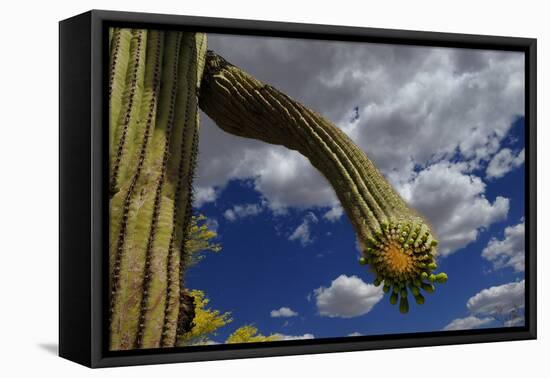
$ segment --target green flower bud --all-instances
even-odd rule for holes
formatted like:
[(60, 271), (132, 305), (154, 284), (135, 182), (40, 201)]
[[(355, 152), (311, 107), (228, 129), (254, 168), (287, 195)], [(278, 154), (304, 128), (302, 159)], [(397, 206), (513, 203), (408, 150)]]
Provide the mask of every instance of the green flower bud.
[(415, 300), (418, 305), (420, 305), (424, 304), (425, 300), (425, 298), (421, 295), (423, 294), (417, 294), (419, 295), (415, 295)]
[(398, 298), (398, 294), (394, 292), (393, 292), (391, 296), (390, 297), (390, 302), (393, 306), (394, 305), (397, 303)]
[(402, 297), (400, 303), (399, 309), (401, 313), (406, 314), (404, 313), (408, 313), (409, 309), (409, 306), (408, 301), (406, 297)]
[(422, 289), (428, 293), (433, 293), (435, 291), (435, 287), (432, 284), (422, 283)]
[(440, 272), (442, 273), (438, 273), (435, 277), (436, 282), (439, 283), (443, 283), (447, 282), (448, 277), (446, 273)]

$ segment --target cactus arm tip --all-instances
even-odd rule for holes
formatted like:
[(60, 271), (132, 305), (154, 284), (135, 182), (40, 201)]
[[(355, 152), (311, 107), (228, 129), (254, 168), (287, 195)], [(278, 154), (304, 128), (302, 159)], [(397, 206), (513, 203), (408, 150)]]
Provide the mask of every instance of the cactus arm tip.
[(376, 276), (376, 281), (384, 283), (387, 293), (392, 286), (394, 288), (393, 297), (389, 299), (392, 304), (397, 304), (397, 296), (401, 295), (400, 313), (408, 313), (409, 305), (406, 300), (407, 296), (407, 288), (413, 293), (416, 303), (421, 306), (424, 302), (424, 298), (420, 293), (419, 288), (428, 293), (433, 293), (435, 289), (434, 283), (445, 283), (448, 278), (447, 274), (442, 272), (434, 274), (437, 267), (435, 260), (437, 255), (437, 243), (429, 229), (420, 218), (410, 220), (391, 221), (381, 232), (365, 241), (360, 241), (361, 256), (358, 262), (362, 265), (368, 263)]

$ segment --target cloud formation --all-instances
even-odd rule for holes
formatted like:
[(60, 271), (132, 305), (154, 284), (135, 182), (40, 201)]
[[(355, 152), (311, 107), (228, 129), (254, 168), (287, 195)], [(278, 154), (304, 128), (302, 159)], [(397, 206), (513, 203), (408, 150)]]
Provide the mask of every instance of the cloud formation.
[(219, 223), (217, 219), (214, 217), (208, 217), (206, 220), (206, 224), (209, 230), (211, 230), (215, 232), (217, 232), (219, 227)]
[(506, 227), (504, 231), (504, 239), (500, 240), (492, 238), (482, 252), (482, 257), (493, 263), (494, 269), (501, 269), (507, 267), (511, 267), (517, 272), (522, 272), (525, 268), (525, 225), (523, 221), (517, 225)]
[(350, 318), (360, 316), (366, 314), (382, 299), (383, 295), (382, 288), (366, 283), (356, 276), (351, 276), (341, 275), (334, 280), (328, 288), (322, 287), (315, 289), (313, 293), (315, 298), (317, 308), (321, 316), (331, 317)]
[[(491, 202), (485, 199), (483, 181), (471, 173), (489, 164), (487, 177), (502, 174), (504, 168), (518, 163), (507, 163), (499, 149), (514, 120), (524, 114), (524, 62), (522, 53), (462, 49), (321, 41), (274, 38), (216, 35), (210, 34), (209, 47), (260, 80), (269, 83), (330, 119), (356, 142), (369, 156), (395, 186), (409, 191), (407, 199), (421, 211), (427, 210), (442, 242), (442, 254), (449, 254), (476, 239), (479, 231), (506, 216), (509, 201), (501, 197)], [(265, 198), (268, 207), (277, 212), (289, 207), (304, 209), (327, 207), (333, 209), (325, 214), (327, 220), (338, 220), (338, 201), (332, 188), (308, 160), (295, 151), (227, 134), (216, 127), (208, 117), (202, 117), (203, 123), (200, 140), (196, 206), (213, 201), (229, 181), (235, 179), (252, 179), (253, 187)], [(421, 193), (431, 175), (440, 181), (432, 189), (438, 200), (450, 199), (445, 218), (437, 213), (438, 205), (428, 206), (426, 196)], [(458, 182), (467, 192), (460, 197), (451, 186)], [(463, 205), (471, 210), (478, 205), (472, 219), (467, 218)], [(443, 218), (444, 224), (435, 223)]]
[(451, 321), (448, 325), (442, 329), (446, 331), (451, 330), (464, 330), (480, 328), (488, 325), (495, 320), (491, 318), (479, 318), (475, 316), (470, 316), (463, 318), (458, 318)]
[(502, 177), (514, 169), (522, 165), (524, 162), (525, 157), (524, 156), (525, 150), (523, 149), (515, 155), (509, 148), (503, 148), (496, 154), (493, 157), (489, 163), (486, 170), (486, 176), (490, 179), (494, 179)]
[(499, 196), (491, 203), (485, 197), (485, 183), (478, 177), (467, 172), (467, 166), (463, 164), (454, 164), (444, 161), (435, 164), (421, 171), (409, 182), (398, 187), (401, 194), (411, 205), (427, 218), (434, 227), (440, 243), (439, 252), (444, 256), (448, 255), (457, 250), (476, 240), (480, 230), (498, 221), (506, 219), (509, 208), (509, 200)]
[(525, 283), (523, 279), (522, 281), (509, 283), (503, 285), (490, 287), (481, 291), (472, 297), (467, 302), (467, 307), (470, 312), (474, 314), (479, 314), (497, 316), (505, 315), (520, 308), (524, 308), (525, 288)]
[(255, 216), (261, 213), (263, 209), (260, 204), (244, 204), (240, 205), (236, 205), (231, 208), (227, 209), (224, 213), (224, 218), (231, 222), (233, 222), (239, 219), (247, 217)]
[(204, 204), (210, 202), (214, 202), (219, 194), (216, 191), (213, 187), (204, 187), (196, 186), (194, 189), (194, 206), (200, 208)]
[(323, 215), (323, 218), (331, 222), (335, 222), (339, 220), (342, 216), (344, 211), (343, 212), (343, 208), (339, 205), (333, 207)]
[(504, 326), (507, 327), (512, 327), (523, 326), (525, 322), (525, 320), (524, 316), (520, 315), (515, 315), (510, 318), (504, 322)]
[(497, 322), (506, 327), (520, 326), (524, 324), (525, 320), (522, 310), (525, 305), (525, 282), (522, 280), (484, 289), (468, 299), (466, 306), (470, 313), (467, 317), (454, 319), (442, 329), (445, 330), (461, 330), (479, 328), (492, 326)]
[(311, 225), (318, 222), (318, 219), (313, 212), (308, 212), (304, 217), (302, 222), (293, 232), (289, 237), (288, 240), (293, 241), (298, 240), (304, 247), (312, 243), (314, 239), (311, 235)]
[(274, 318), (278, 318), (282, 317), (286, 318), (290, 317), (294, 317), (298, 315), (299, 314), (288, 307), (282, 307), (276, 310), (272, 310), (269, 315)]
[(281, 340), (300, 340), (313, 339), (316, 337), (312, 334), (308, 333), (301, 335), (288, 335), (277, 333), (275, 333), (274, 336), (275, 336)]

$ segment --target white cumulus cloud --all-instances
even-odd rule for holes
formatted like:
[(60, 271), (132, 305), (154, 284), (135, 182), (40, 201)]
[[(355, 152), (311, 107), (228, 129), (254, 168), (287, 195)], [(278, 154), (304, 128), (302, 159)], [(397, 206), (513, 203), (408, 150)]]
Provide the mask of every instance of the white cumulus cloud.
[(217, 193), (214, 187), (206, 187), (194, 186), (194, 201), (193, 205), (199, 208), (204, 204), (210, 202), (214, 202), (217, 197)]
[(288, 335), (277, 333), (275, 333), (274, 336), (275, 336), (281, 340), (300, 340), (313, 339), (316, 337), (312, 334), (308, 333), (301, 335)]
[(313, 238), (311, 235), (311, 231), (310, 229), (312, 224), (318, 222), (318, 219), (313, 212), (308, 212), (304, 217), (302, 222), (293, 232), (288, 239), (291, 241), (297, 240), (305, 247), (313, 242)]
[(421, 171), (409, 182), (398, 187), (401, 193), (408, 202), (429, 220), (434, 227), (440, 242), (439, 252), (444, 256), (448, 255), (476, 240), (479, 232), (493, 223), (506, 219), (509, 208), (509, 199), (499, 196), (491, 203), (485, 196), (485, 183), (477, 176), (467, 173), (465, 164), (453, 164), (444, 161), (433, 165)]
[(489, 163), (486, 170), (486, 174), (487, 178), (498, 178), (502, 177), (515, 168), (521, 166), (524, 162), (524, 148), (516, 155), (508, 148), (503, 148), (495, 155), (493, 157)]
[(294, 317), (298, 315), (299, 314), (288, 307), (281, 307), (281, 308), (274, 310), (270, 311), (270, 316), (274, 318), (285, 317), (285, 318), (290, 317)]
[(339, 205), (334, 207), (333, 207), (323, 215), (323, 218), (331, 222), (335, 222), (341, 218), (343, 214), (343, 208)]
[(492, 238), (482, 252), (482, 257), (493, 263), (493, 267), (496, 269), (500, 269), (506, 267), (511, 267), (518, 272), (524, 271), (525, 267), (525, 225), (523, 221), (517, 225), (506, 227), (504, 231), (504, 239), (500, 240), (495, 238)]
[(494, 286), (481, 291), (472, 297), (467, 302), (467, 307), (470, 312), (474, 314), (478, 314), (498, 316), (505, 315), (520, 308), (524, 308), (525, 288), (525, 283), (523, 279), (522, 281), (509, 283), (498, 286)]
[(247, 217), (255, 216), (261, 213), (263, 209), (260, 204), (243, 204), (239, 205), (236, 205), (231, 208), (227, 209), (224, 213), (224, 218), (229, 221), (233, 222), (239, 219)]
[(525, 320), (524, 316), (520, 316), (517, 315), (513, 316), (504, 322), (504, 326), (506, 327), (510, 327), (523, 326), (525, 322)]
[(334, 280), (328, 288), (324, 287), (319, 287), (313, 291), (318, 311), (321, 316), (331, 317), (350, 318), (360, 316), (366, 314), (382, 299), (383, 295), (382, 287), (377, 287), (371, 284), (366, 283), (356, 276), (351, 276), (341, 275)]
[(207, 228), (215, 232), (217, 232), (219, 227), (219, 223), (217, 219), (213, 217), (209, 217), (206, 221)]
[(462, 318), (457, 318), (453, 320), (442, 329), (445, 330), (455, 330), (470, 329), (494, 326), (502, 326), (507, 327), (520, 326), (524, 324), (525, 318), (523, 313), (525, 296), (525, 282), (522, 280), (484, 289), (468, 299), (466, 306), (470, 314), (466, 317)]
[(475, 316), (470, 316), (463, 318), (458, 318), (451, 321), (448, 325), (443, 328), (443, 330), (465, 330), (479, 328), (488, 325), (495, 320), (487, 317), (485, 318), (479, 318)]

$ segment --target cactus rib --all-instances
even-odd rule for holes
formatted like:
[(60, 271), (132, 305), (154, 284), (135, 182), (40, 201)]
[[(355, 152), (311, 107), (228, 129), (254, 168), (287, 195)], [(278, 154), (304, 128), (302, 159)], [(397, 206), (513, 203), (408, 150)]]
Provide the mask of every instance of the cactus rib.
[[(183, 287), (186, 261), (186, 252), (185, 248), (188, 240), (188, 230), (192, 214), (193, 192), (193, 188), (192, 184), (196, 169), (198, 150), (200, 121), (199, 116), (199, 107), (197, 95), (199, 91), (205, 63), (205, 57), (207, 42), (206, 34), (195, 34), (192, 47), (193, 57), (193, 64), (190, 66), (195, 69), (193, 79), (189, 78), (196, 86), (188, 86), (194, 90), (187, 93), (187, 104), (186, 108), (193, 111), (194, 123), (190, 119), (186, 118), (185, 122), (195, 126), (192, 130), (192, 135), (191, 144), (187, 138), (187, 145), (182, 145), (182, 154), (185, 150), (186, 155), (190, 157), (184, 161), (188, 164), (180, 171), (180, 177), (184, 176), (186, 184), (184, 188), (185, 192), (181, 195), (182, 183), (178, 186), (178, 196), (181, 196), (181, 200), (177, 202), (184, 210), (182, 222), (178, 227), (181, 233), (179, 254), (180, 258), (179, 265), (179, 282)], [(177, 338), (190, 330), (194, 316), (194, 297), (184, 290), (179, 290), (179, 306), (176, 324), (176, 339), (173, 341), (177, 342)]]
[(110, 184), (110, 190), (111, 196), (118, 190), (118, 184), (121, 179), (119, 175), (122, 159), (132, 152), (127, 150), (133, 146), (133, 143), (127, 143), (128, 139), (134, 134), (140, 105), (141, 96), (139, 95), (143, 82), (143, 73), (145, 66), (145, 51), (147, 33), (143, 30), (134, 30), (130, 48), (131, 60), (128, 67), (126, 90), (123, 97), (123, 110), (120, 114), (119, 119), (114, 131), (117, 144), (111, 157)]
[[(131, 328), (134, 322), (127, 317), (125, 321), (113, 319), (116, 304), (119, 294), (119, 285), (124, 251), (129, 249), (127, 245), (128, 229), (134, 228), (137, 216), (130, 215), (130, 208), (135, 201), (135, 190), (140, 180), (143, 167), (148, 146), (150, 142), (150, 135), (154, 126), (154, 121), (160, 86), (160, 55), (162, 50), (163, 32), (156, 33), (152, 32), (152, 40), (156, 40), (156, 43), (151, 44), (149, 47), (147, 67), (152, 66), (150, 70), (147, 70), (148, 76), (145, 80), (151, 87), (149, 100), (144, 102), (148, 106), (142, 111), (146, 112), (146, 121), (137, 165), (133, 176), (126, 192), (122, 209), (122, 223), (119, 230), (116, 251), (116, 260), (111, 273), (112, 277), (111, 282), (112, 291), (111, 296), (110, 320), (111, 324), (118, 323), (118, 327), (112, 327), (111, 332), (115, 339), (119, 334), (125, 334), (124, 329)], [(144, 277), (133, 277), (133, 273), (127, 272), (129, 279), (126, 283), (133, 282), (132, 277), (136, 280), (138, 285)], [(115, 213), (112, 206), (111, 214)], [(135, 295), (140, 295), (139, 290)], [(129, 227), (131, 223), (134, 227)], [(120, 313), (122, 318), (124, 314)], [(121, 331), (117, 332), (115, 328)]]
[[(156, 240), (161, 213), (163, 187), (165, 179), (165, 173), (169, 155), (169, 145), (174, 119), (176, 97), (178, 89), (178, 79), (179, 57), (181, 45), (181, 35), (177, 34), (176, 37), (173, 58), (171, 62), (171, 70), (167, 71), (170, 78), (171, 85), (169, 98), (166, 104), (168, 113), (165, 126), (166, 138), (162, 152), (162, 162), (160, 168), (160, 176), (157, 182), (155, 193), (151, 229), (146, 248), (145, 271), (145, 279), (143, 283), (143, 291), (136, 344), (138, 348), (142, 347), (144, 334), (146, 325), (146, 319), (149, 302), (149, 292), (152, 288), (150, 276), (151, 277), (153, 273), (153, 246)], [(168, 51), (172, 51), (169, 47)]]
[[(196, 61), (197, 52), (195, 38), (185, 40), (189, 47), (185, 47), (183, 51), (190, 51), (189, 60), (184, 62), (185, 73), (182, 77), (183, 82), (179, 89), (178, 96), (178, 103), (186, 106), (177, 107), (175, 117), (177, 123), (182, 123), (181, 134), (171, 139), (173, 151), (168, 162), (168, 170), (176, 179), (174, 191), (174, 199), (175, 207), (172, 222), (175, 226), (172, 229), (168, 246), (167, 265), (167, 287), (164, 308), (164, 322), (161, 337), (161, 346), (167, 346), (175, 344), (177, 333), (178, 312), (176, 297), (180, 297), (178, 279), (183, 283), (183, 278), (179, 271), (185, 268), (181, 261), (183, 253), (175, 253), (176, 238), (183, 249), (185, 243), (185, 236), (190, 216), (188, 209), (191, 200), (190, 195), (187, 191), (182, 189), (186, 180), (189, 184), (193, 175), (190, 168), (195, 159), (193, 153), (194, 143), (199, 142), (196, 138), (198, 133), (198, 119), (196, 119), (197, 105), (195, 86), (186, 84), (196, 82), (196, 65), (191, 63)], [(190, 122), (193, 118), (197, 122)]]
[[(433, 285), (424, 282), (437, 267), (435, 263), (437, 242), (427, 221), (405, 202), (360, 148), (343, 132), (321, 116), (271, 86), (257, 80), (212, 51), (206, 53), (206, 66), (199, 99), (201, 109), (222, 129), (237, 136), (261, 140), (273, 144), (281, 145), (302, 153), (326, 177), (334, 189), (357, 234), (362, 253), (360, 263), (369, 265), (376, 276), (375, 285), (384, 282), (388, 294), (390, 286), (395, 289), (391, 299), (391, 303), (397, 303), (397, 296), (401, 296), (400, 312), (408, 312), (407, 287), (413, 287), (415, 281), (423, 290), (433, 291)], [(440, 284), (448, 278), (443, 272), (432, 279)], [(423, 297), (416, 295), (418, 304), (423, 303)]]
[(115, 150), (115, 133), (122, 105), (122, 101), (124, 90), (126, 86), (126, 79), (129, 60), (129, 56), (130, 42), (132, 38), (132, 34), (131, 30), (117, 28), (113, 30), (113, 39), (111, 44), (110, 57), (109, 82), (109, 107), (110, 115), (109, 120), (110, 124), (109, 133), (109, 148), (111, 160)]

